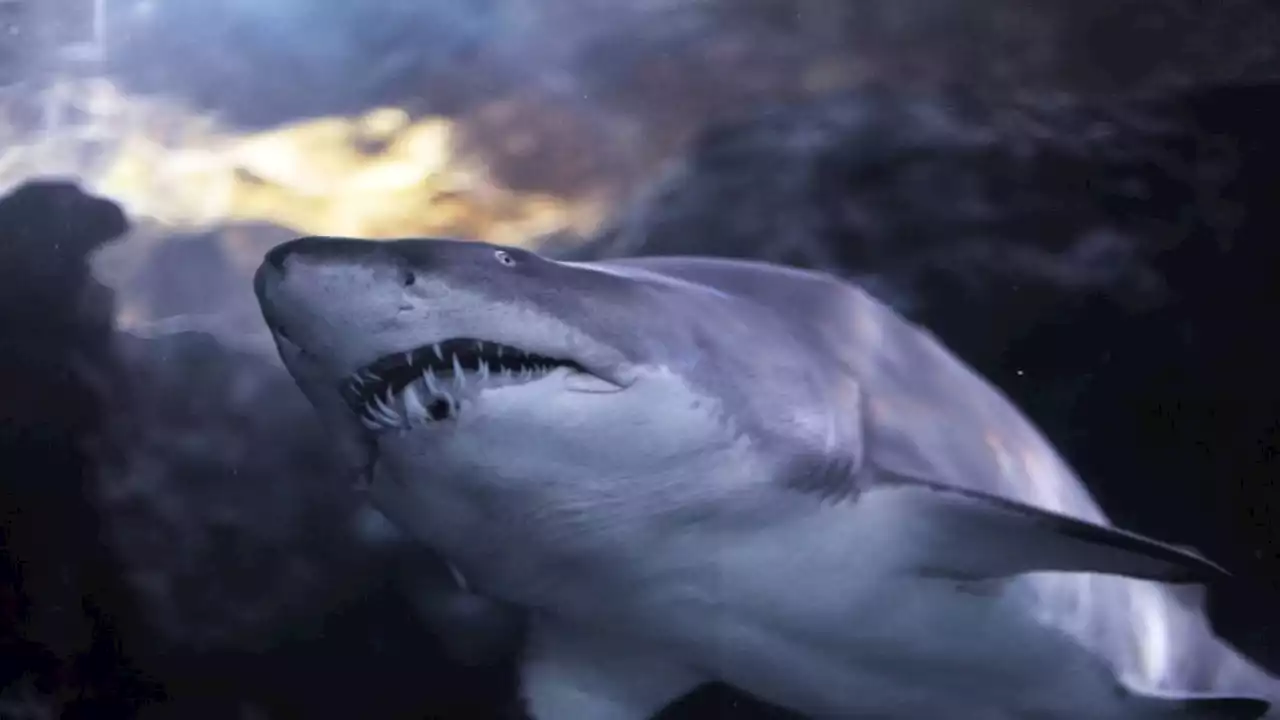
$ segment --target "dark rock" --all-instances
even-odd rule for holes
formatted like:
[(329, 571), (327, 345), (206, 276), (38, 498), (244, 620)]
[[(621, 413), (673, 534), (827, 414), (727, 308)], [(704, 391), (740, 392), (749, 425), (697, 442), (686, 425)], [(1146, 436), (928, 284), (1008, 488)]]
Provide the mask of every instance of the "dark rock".
[(22, 703), (22, 697), (40, 697), (67, 717), (125, 717), (159, 695), (158, 689), (131, 666), (120, 645), (136, 637), (140, 626), (137, 606), (116, 558), (102, 545), (103, 523), (93, 500), (95, 470), (84, 444), (101, 429), (104, 411), (98, 389), (114, 381), (116, 368), (110, 347), (112, 302), (110, 292), (90, 277), (87, 254), (123, 233), (127, 226), (121, 209), (106, 200), (86, 195), (70, 182), (30, 182), (0, 200), (0, 469), (0, 629), (0, 700)]
[(931, 325), (968, 353), (1000, 354), (1014, 336), (1036, 323), (1045, 307), (1066, 298), (1101, 292), (1135, 308), (1161, 301), (1163, 289), (1138, 238), (1160, 238), (1175, 220), (1140, 210), (1144, 195), (1162, 191), (1168, 174), (1148, 163), (1162, 140), (1168, 118), (1068, 106), (1026, 108), (1022, 114), (1001, 113), (959, 100), (948, 105), (883, 91), (777, 108), (749, 122), (716, 126), (705, 132), (684, 161), (596, 238), (568, 256), (698, 253), (755, 258), (805, 267), (827, 268), (861, 276), (904, 306), (938, 307), (962, 294), (974, 313), (998, 315), (1002, 321), (974, 328), (969, 316), (931, 319)]
[(356, 581), (373, 562), (354, 537), (359, 498), (335, 471), (317, 420), (288, 375), (265, 359), (227, 349), (210, 335), (180, 333), (147, 340), (119, 336), (116, 344), (124, 372), (121, 382), (111, 389), (110, 419), (103, 437), (98, 491), (103, 512), (110, 518), (110, 535), (145, 606), (152, 630), (169, 643), (188, 648), (255, 649), (274, 640), (282, 627), (328, 606), (338, 587)]

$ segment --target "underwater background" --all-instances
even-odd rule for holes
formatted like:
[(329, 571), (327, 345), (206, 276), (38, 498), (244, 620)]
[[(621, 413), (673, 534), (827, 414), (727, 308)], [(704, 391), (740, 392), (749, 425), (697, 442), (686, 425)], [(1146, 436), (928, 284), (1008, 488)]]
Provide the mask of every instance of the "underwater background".
[[(1013, 398), (1059, 447), (1118, 525), (1202, 551), (1238, 576), (1208, 596), (1214, 625), (1240, 650), (1280, 674), (1280, 347), (1272, 339), (1279, 302), (1280, 9), (1265, 2), (910, 0), (0, 0), (0, 351), (0, 718), (510, 718), (514, 706), (511, 633), (458, 636), (432, 590), (447, 581), (437, 560), (354, 499), (305, 400), (278, 364), (248, 280), (267, 248), (299, 234), (460, 237), (529, 246), (566, 259), (645, 254), (725, 254), (828, 269), (857, 280), (936, 334)], [(786, 717), (723, 688), (708, 688), (663, 717)], [(1189, 657), (1168, 659), (1181, 686), (1208, 689), (1222, 669)]]

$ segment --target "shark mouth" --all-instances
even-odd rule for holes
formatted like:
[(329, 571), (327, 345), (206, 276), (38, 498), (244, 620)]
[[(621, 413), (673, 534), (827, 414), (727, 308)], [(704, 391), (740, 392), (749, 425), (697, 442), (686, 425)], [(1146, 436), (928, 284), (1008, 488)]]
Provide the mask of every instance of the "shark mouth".
[(452, 339), (383, 357), (351, 375), (341, 386), (342, 397), (368, 430), (375, 431), (406, 429), (449, 420), (459, 415), (462, 395), (476, 390), (528, 383), (542, 378), (559, 368), (567, 368), (579, 372), (587, 372), (574, 361), (556, 359), (497, 343), (472, 339)]

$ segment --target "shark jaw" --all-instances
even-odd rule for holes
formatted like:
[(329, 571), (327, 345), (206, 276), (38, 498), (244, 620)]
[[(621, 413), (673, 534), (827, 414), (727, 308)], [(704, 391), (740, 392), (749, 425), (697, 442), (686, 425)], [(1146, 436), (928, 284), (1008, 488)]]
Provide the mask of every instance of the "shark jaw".
[(453, 338), (386, 355), (350, 374), (340, 384), (338, 392), (366, 430), (374, 434), (437, 427), (457, 419), (468, 405), (484, 394), (512, 387), (545, 382), (560, 382), (565, 391), (593, 393), (619, 392), (624, 387), (592, 373), (574, 360), (553, 357), (494, 342), (471, 338)]

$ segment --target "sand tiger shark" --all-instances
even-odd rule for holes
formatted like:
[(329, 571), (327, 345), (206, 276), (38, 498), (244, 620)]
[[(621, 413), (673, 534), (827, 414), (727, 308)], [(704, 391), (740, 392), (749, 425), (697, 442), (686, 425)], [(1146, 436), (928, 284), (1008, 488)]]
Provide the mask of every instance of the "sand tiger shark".
[(929, 334), (849, 282), (824, 274), (749, 261), (686, 257), (559, 262), (525, 250), (454, 240), (412, 239), (390, 241), (305, 237), (272, 248), (254, 278), (257, 295), (283, 362), (341, 444), (355, 453), (372, 503), (406, 531), (443, 555), (475, 592), (528, 612), (528, 635), (521, 659), (521, 695), (535, 720), (644, 720), (703, 683), (718, 681), (812, 718), (995, 720), (1243, 720), (1267, 713), (1267, 699), (1213, 678), (1182, 687), (1180, 665), (1195, 655), (1257, 682), (1273, 682), (1213, 641), (1198, 614), (1166, 588), (1210, 581), (1224, 571), (1195, 552), (1112, 527), (1059, 454), (1012, 403)]

